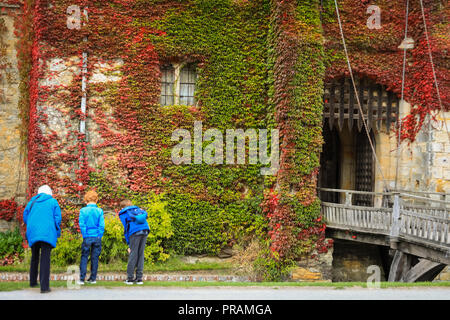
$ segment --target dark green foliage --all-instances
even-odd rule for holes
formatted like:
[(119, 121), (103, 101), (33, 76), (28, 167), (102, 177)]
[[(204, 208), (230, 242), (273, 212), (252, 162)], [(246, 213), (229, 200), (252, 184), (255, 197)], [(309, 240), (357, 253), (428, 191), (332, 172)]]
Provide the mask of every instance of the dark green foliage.
[(19, 256), (23, 256), (24, 250), (22, 245), (23, 239), (18, 228), (13, 231), (7, 231), (3, 233), (0, 233), (0, 261), (7, 257), (18, 254)]

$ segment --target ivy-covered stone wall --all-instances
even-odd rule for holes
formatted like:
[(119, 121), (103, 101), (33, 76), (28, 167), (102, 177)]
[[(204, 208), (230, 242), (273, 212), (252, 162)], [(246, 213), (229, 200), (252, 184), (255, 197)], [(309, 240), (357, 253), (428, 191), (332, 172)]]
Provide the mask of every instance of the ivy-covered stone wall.
[[(161, 194), (171, 216), (174, 234), (162, 244), (174, 252), (182, 254), (217, 253), (223, 248), (256, 236), (263, 243), (256, 265), (267, 280), (283, 277), (296, 260), (326, 252), (330, 244), (324, 238), (325, 226), (320, 216), (320, 204), (315, 191), (322, 140), (323, 81), (348, 74), (335, 13), (334, 1), (256, 0), (122, 0), (102, 1), (80, 0), (23, 0), (21, 15), (14, 15), (19, 77), (17, 111), (22, 123), (21, 140), (27, 146), (28, 198), (44, 183), (51, 185), (63, 210), (63, 225), (68, 232), (78, 233), (77, 219), (83, 193), (93, 187), (100, 193), (100, 203), (107, 211), (118, 211), (118, 201), (128, 196), (144, 207), (153, 194)], [(377, 1), (382, 10), (382, 29), (367, 29), (367, 7), (370, 1), (338, 0), (351, 60), (355, 73), (371, 78), (396, 93), (400, 93), (402, 52), (396, 48), (402, 39), (404, 10), (402, 2)], [(193, 164), (175, 165), (170, 158), (175, 142), (170, 139), (176, 129), (185, 129), (192, 133), (196, 121), (202, 121), (203, 132), (213, 127), (223, 133), (228, 129), (278, 129), (280, 133), (280, 168), (275, 176), (262, 176), (260, 164)], [(410, 15), (411, 36), (416, 40), (416, 48), (408, 53), (408, 76), (405, 97), (414, 107), (405, 120), (401, 138), (413, 141), (426, 114), (437, 109), (419, 8), (413, 3)], [(196, 106), (160, 106), (162, 65), (193, 62), (197, 67)], [(437, 1), (424, 0), (438, 77), (442, 88), (442, 100), (448, 107), (448, 59), (441, 53), (448, 45), (448, 38), (442, 36), (448, 28), (443, 17), (449, 13)], [(87, 113), (81, 112), (83, 74), (86, 78)], [(86, 121), (86, 135), (80, 132), (81, 121)], [(421, 94), (416, 93), (418, 84), (425, 89)], [(87, 57), (87, 66), (83, 69), (83, 56)], [(71, 13), (66, 9), (76, 7)]]
[[(21, 70), (30, 70), (30, 78), (23, 75), (22, 80), (29, 88), (23, 92), (20, 107), (26, 110), (29, 176), (28, 195), (32, 195), (40, 184), (50, 183), (63, 209), (63, 222), (70, 232), (77, 232), (77, 216), (83, 192), (90, 187), (100, 192), (101, 204), (110, 210), (117, 210), (117, 204), (123, 197), (131, 197), (138, 203), (144, 203), (147, 195), (163, 193), (174, 225), (174, 234), (165, 245), (180, 254), (217, 253), (224, 247), (256, 234), (265, 239), (271, 253), (264, 258), (290, 260), (310, 251), (324, 228), (320, 222), (318, 201), (314, 191), (321, 141), (321, 115), (324, 65), (318, 4), (314, 1), (304, 3), (261, 0), (251, 2), (218, 0), (199, 1), (111, 1), (107, 3), (92, 1), (57, 1), (25, 0), (20, 46), (24, 63)], [(263, 176), (260, 172), (261, 164), (227, 165), (210, 165), (206, 164), (176, 165), (171, 161), (172, 133), (181, 127), (192, 132), (194, 121), (202, 121), (203, 129), (215, 128), (225, 133), (227, 129), (279, 129), (281, 138), (281, 169), (278, 176)], [(196, 99), (196, 106), (173, 105), (163, 107), (159, 106), (161, 68), (164, 63), (194, 62), (197, 66)], [(87, 114), (81, 113), (83, 51), (87, 54)], [(68, 28), (67, 8), (71, 5), (79, 6), (81, 14), (80, 28)], [(276, 211), (287, 215), (276, 217), (267, 212), (266, 200), (276, 194), (281, 197)], [(79, 131), (79, 124), (85, 119), (87, 128), (86, 136)], [(282, 237), (290, 233), (294, 237), (286, 243)], [(88, 20), (83, 15), (84, 7), (89, 9)], [(282, 61), (284, 54), (291, 55), (288, 61)], [(300, 35), (307, 37), (298, 41)]]

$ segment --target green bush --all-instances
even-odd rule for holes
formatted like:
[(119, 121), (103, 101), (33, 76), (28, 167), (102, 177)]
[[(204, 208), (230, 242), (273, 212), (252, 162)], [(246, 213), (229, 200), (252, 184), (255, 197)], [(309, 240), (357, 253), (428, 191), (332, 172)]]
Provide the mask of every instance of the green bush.
[(205, 201), (198, 201), (191, 199), (186, 195), (173, 195), (168, 201), (168, 210), (171, 214), (173, 218), (173, 226), (174, 234), (167, 242), (168, 247), (173, 250), (178, 254), (186, 255), (191, 254), (216, 254), (227, 242), (228, 237), (224, 231), (224, 218), (225, 212), (217, 206), (215, 206)]
[(169, 249), (180, 255), (199, 254), (217, 254), (224, 247), (249, 238), (255, 235), (261, 235), (265, 226), (264, 218), (260, 214), (259, 198), (253, 197), (236, 201), (228, 204), (214, 204), (207, 201), (199, 200), (186, 194), (170, 194), (165, 197), (167, 204), (167, 208), (172, 218), (173, 236), (163, 244)]
[(14, 256), (17, 258), (23, 257), (24, 249), (22, 245), (23, 239), (20, 233), (19, 228), (17, 228), (13, 231), (8, 231), (4, 233), (0, 233), (0, 261), (6, 260), (5, 261), (9, 259)]
[(127, 245), (124, 239), (124, 232), (122, 224), (120, 220), (117, 216), (105, 216), (105, 231), (102, 240), (102, 251), (100, 257), (100, 261), (104, 263), (110, 263), (127, 259)]
[(63, 230), (60, 237), (58, 239), (56, 246), (52, 251), (51, 256), (51, 261), (53, 265), (60, 266), (65, 266), (75, 264), (79, 264), (81, 255), (81, 246), (82, 240), (81, 235), (71, 233)]
[[(170, 214), (166, 211), (166, 203), (162, 201), (160, 196), (150, 195), (145, 197), (133, 198), (134, 203), (148, 212), (148, 222), (150, 229), (145, 251), (145, 257), (146, 261), (165, 261), (170, 255), (163, 250), (162, 242), (173, 235), (172, 222)], [(127, 261), (128, 256), (127, 247), (124, 237), (124, 229), (119, 217), (110, 215), (105, 215), (105, 231), (102, 240), (102, 251), (99, 260), (103, 263), (111, 263), (123, 261)], [(58, 240), (56, 248), (52, 250), (52, 264), (59, 266), (65, 266), (73, 264), (79, 264), (81, 256), (81, 250), (82, 238), (80, 234), (75, 234), (65, 230)], [(15, 240), (16, 246), (8, 246), (4, 251), (9, 253), (13, 253), (17, 252), (17, 243), (19, 249), (23, 250), (21, 245), (22, 239), (18, 233), (19, 239)], [(13, 238), (9, 235), (8, 241), (11, 242)]]
[[(172, 222), (171, 216), (166, 209), (166, 203), (161, 200), (162, 197), (150, 194), (144, 197), (140, 196), (132, 197), (133, 203), (147, 211), (148, 215), (147, 221), (150, 229), (146, 244), (145, 253), (144, 252), (146, 261), (165, 261), (170, 255), (164, 251), (162, 244), (164, 240), (169, 238), (173, 235)], [(101, 262), (110, 263), (119, 260), (126, 261), (128, 256), (127, 249), (127, 245), (124, 239), (124, 229), (120, 219), (116, 216), (107, 216), (105, 219), (105, 232), (102, 241), (102, 253), (100, 257)]]
[(295, 261), (290, 260), (286, 259), (281, 259), (277, 258), (277, 252), (272, 252), (269, 248), (269, 242), (265, 241), (262, 241), (264, 248), (260, 251), (259, 255), (255, 260), (253, 264), (254, 271), (256, 275), (259, 280), (272, 282), (275, 281), (282, 281), (287, 280), (289, 276), (291, 271), (295, 266)]
[(164, 249), (162, 245), (163, 241), (170, 238), (174, 234), (172, 224), (172, 219), (166, 208), (167, 203), (162, 200), (162, 196), (150, 195), (144, 198), (135, 199), (134, 203), (147, 211), (148, 215), (147, 221), (150, 229), (146, 244), (145, 253), (144, 251), (146, 261), (164, 261), (168, 259), (169, 255)]

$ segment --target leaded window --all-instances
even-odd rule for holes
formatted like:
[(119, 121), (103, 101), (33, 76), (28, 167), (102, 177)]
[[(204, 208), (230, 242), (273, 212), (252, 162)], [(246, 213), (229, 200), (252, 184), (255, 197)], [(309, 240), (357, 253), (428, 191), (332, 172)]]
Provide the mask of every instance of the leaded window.
[(174, 87), (175, 80), (174, 73), (175, 69), (171, 66), (165, 66), (162, 68), (161, 91), (160, 104), (163, 106), (173, 105), (174, 103), (174, 92), (175, 94)]
[(179, 97), (180, 97), (179, 103), (183, 105), (195, 105), (195, 100), (194, 96), (196, 77), (196, 71), (195, 67), (192, 64), (184, 66), (181, 70), (180, 75), (180, 93)]
[(173, 64), (165, 65), (161, 70), (162, 74), (161, 81), (161, 89), (160, 104), (163, 106), (182, 104), (180, 105), (195, 105), (195, 93), (196, 79), (197, 77), (195, 64), (190, 63), (188, 64)]

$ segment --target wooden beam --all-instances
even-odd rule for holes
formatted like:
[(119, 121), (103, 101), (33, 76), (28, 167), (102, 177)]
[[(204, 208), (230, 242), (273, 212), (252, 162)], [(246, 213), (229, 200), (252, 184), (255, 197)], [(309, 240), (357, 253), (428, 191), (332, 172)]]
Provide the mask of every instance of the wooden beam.
[(436, 262), (445, 264), (450, 265), (450, 258), (449, 249), (445, 250), (439, 250), (436, 248), (429, 245), (424, 244), (414, 243), (409, 240), (407, 241), (400, 241), (397, 245), (397, 249), (403, 252), (423, 258)]
[(344, 240), (352, 241), (369, 244), (379, 245), (389, 247), (389, 240), (387, 236), (383, 235), (366, 233), (354, 231), (349, 232), (348, 230), (341, 230), (328, 227), (326, 229), (326, 237)]
[(387, 94), (387, 98), (386, 117), (386, 123), (387, 131), (389, 134), (392, 118), (392, 114), (391, 116), (392, 110), (392, 95), (393, 95), (391, 91), (388, 91)]
[(446, 265), (435, 262), (430, 261), (426, 259), (420, 259), (420, 261), (408, 271), (404, 274), (401, 280), (403, 282), (431, 281), (444, 269)]
[(377, 88), (377, 129), (380, 130), (382, 125), (382, 97), (383, 89), (382, 85), (378, 85)]
[(350, 131), (352, 131), (353, 123), (354, 107), (355, 99), (353, 86), (351, 80), (351, 78), (349, 78), (349, 100), (348, 119), (348, 124)]
[(370, 131), (372, 125), (373, 117), (373, 106), (372, 108), (373, 102), (373, 90), (371, 86), (369, 86), (368, 89), (368, 93), (367, 112), (367, 123), (369, 131)]
[(339, 111), (339, 129), (342, 130), (344, 122), (345, 104), (344, 106), (345, 92), (345, 85), (346, 81), (345, 77), (342, 77), (340, 81), (340, 92)]
[[(358, 108), (358, 130), (361, 131), (363, 124), (364, 111), (363, 107), (364, 103), (364, 78), (360, 78), (359, 81), (359, 86), (358, 95), (361, 109)], [(362, 108), (362, 112), (361, 114), (361, 110)]]
[(329, 109), (329, 126), (330, 130), (332, 130), (334, 125), (334, 119), (335, 101), (335, 82), (333, 81), (330, 88), (330, 92)]
[(396, 282), (401, 281), (402, 277), (408, 272), (411, 267), (412, 258), (410, 255), (403, 252), (396, 250), (391, 265), (389, 273), (388, 280), (390, 282)]

